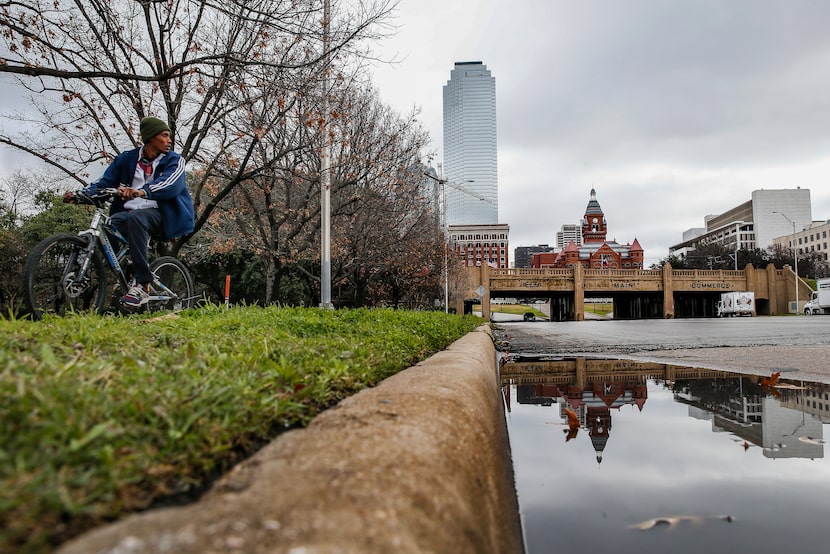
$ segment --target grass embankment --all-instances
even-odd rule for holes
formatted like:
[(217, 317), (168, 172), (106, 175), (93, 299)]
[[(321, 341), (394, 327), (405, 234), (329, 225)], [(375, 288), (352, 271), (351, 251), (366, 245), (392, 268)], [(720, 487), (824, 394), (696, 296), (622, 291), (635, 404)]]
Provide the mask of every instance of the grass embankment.
[(205, 308), (148, 320), (142, 317), (76, 316), (33, 322), (0, 320), (0, 478), (0, 551), (41, 552), (89, 528), (165, 499), (202, 489), (211, 480), (287, 428), (305, 425), (320, 411), (442, 349), (481, 323), (481, 318), (447, 315), (443, 313), (382, 310), (338, 310), (246, 307), (229, 309)]

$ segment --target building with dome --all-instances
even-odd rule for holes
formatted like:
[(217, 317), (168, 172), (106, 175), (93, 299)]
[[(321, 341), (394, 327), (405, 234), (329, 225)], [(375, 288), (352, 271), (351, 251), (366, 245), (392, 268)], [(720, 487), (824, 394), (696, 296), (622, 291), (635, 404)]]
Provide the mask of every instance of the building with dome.
[(572, 241), (559, 253), (544, 253), (534, 254), (531, 260), (531, 268), (568, 268), (580, 264), (586, 269), (643, 269), (644, 252), (636, 237), (631, 244), (622, 245), (613, 240), (607, 240), (607, 220), (597, 199), (595, 190), (591, 188), (589, 201), (581, 223), (582, 245)]

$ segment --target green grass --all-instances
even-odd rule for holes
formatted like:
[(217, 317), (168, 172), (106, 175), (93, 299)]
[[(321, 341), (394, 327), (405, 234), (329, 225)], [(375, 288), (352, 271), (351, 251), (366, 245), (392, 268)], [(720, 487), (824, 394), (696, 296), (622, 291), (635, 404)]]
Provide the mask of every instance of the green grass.
[[(546, 318), (547, 316), (542, 312), (528, 304), (491, 304), (490, 307), (491, 313), (502, 313), (516, 315), (523, 315), (526, 313), (532, 313), (538, 317)], [(473, 311), (481, 311), (481, 304), (474, 304), (472, 307)]]
[(207, 483), (287, 428), (305, 425), (322, 410), (440, 350), (481, 323), (481, 318), (432, 312), (380, 310), (335, 310), (245, 307), (227, 309), (212, 307), (149, 320), (138, 316), (72, 316), (35, 322), (0, 320), (0, 480), (0, 551), (43, 552), (87, 529), (165, 499), (203, 489)]
[(584, 312), (589, 313), (605, 316), (613, 311), (613, 303), (584, 303)]

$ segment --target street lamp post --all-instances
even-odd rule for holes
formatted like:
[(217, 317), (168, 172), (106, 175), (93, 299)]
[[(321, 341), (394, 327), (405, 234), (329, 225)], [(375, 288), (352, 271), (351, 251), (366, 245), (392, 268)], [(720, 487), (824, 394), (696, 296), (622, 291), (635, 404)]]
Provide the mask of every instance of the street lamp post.
[(429, 173), (424, 172), (425, 176), (436, 181), (441, 188), (440, 212), (440, 224), (443, 238), (442, 245), (444, 250), (443, 255), (444, 301), (445, 313), (448, 313), (448, 232), (446, 220), (446, 179), (436, 177)]
[(320, 308), (333, 309), (331, 298), (331, 206), (330, 202), (331, 186), (331, 142), (328, 129), (328, 89), (329, 81), (328, 77), (330, 18), (330, 0), (324, 0), (323, 25), (323, 62), (325, 66), (323, 70), (322, 93), (322, 113), (325, 120), (321, 131), (322, 141), (320, 157), (321, 213), (321, 297)]
[[(440, 223), (444, 240), (443, 249), (444, 247), (444, 265), (443, 269), (444, 277), (444, 299), (445, 313), (448, 313), (448, 250), (449, 246), (448, 241), (447, 211), (446, 198), (446, 187), (448, 180), (443, 178), (437, 177), (428, 172), (424, 172), (425, 176), (437, 182), (441, 187), (441, 205), (439, 209), (441, 212)], [(465, 182), (474, 182), (474, 180), (466, 180)], [(460, 189), (457, 184), (452, 186)], [(472, 193), (462, 190), (462, 192)]]
[(790, 218), (782, 212), (778, 211), (774, 211), (771, 213), (776, 213), (783, 216), (788, 221), (792, 224), (793, 232), (792, 238), (793, 244), (794, 266), (794, 270), (795, 276), (794, 280), (795, 286), (795, 298), (796, 302), (795, 309), (796, 315), (800, 315), (799, 302), (798, 279), (798, 255), (796, 239), (796, 223)]

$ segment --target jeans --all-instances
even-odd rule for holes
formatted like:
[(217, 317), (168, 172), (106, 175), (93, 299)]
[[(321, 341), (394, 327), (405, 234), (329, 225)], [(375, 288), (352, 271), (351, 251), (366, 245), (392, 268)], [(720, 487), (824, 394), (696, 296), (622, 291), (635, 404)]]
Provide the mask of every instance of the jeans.
[(148, 243), (151, 235), (163, 235), (163, 222), (161, 212), (156, 208), (143, 209), (120, 212), (111, 216), (111, 221), (113, 225), (127, 240), (130, 256), (132, 260), (135, 280), (140, 284), (149, 284), (153, 279), (148, 260)]

